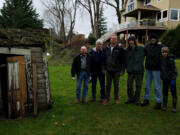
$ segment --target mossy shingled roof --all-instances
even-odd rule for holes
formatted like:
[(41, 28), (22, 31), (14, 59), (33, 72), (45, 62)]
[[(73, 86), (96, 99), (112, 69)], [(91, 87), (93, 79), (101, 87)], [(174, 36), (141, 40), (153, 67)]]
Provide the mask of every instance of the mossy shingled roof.
[(0, 29), (0, 46), (13, 45), (25, 45), (29, 46), (36, 45), (45, 45), (46, 41), (47, 42), (49, 38), (49, 30), (47, 29)]

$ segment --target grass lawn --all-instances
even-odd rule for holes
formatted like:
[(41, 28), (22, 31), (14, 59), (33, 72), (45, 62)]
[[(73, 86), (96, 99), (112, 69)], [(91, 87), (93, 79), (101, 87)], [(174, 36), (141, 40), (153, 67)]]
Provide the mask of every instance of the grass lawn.
[[(127, 74), (120, 78), (120, 105), (114, 105), (113, 94), (113, 89), (111, 95), (111, 103), (107, 106), (103, 106), (98, 100), (94, 103), (82, 104), (74, 104), (75, 99), (75, 95), (76, 81), (71, 81), (70, 70), (70, 66), (50, 66), (50, 75), (51, 89), (52, 97), (54, 101), (54, 105), (53, 109), (46, 111), (40, 111), (39, 117), (27, 116), (20, 120), (9, 120), (1, 116), (0, 117), (0, 135), (180, 135), (180, 101), (178, 107), (178, 113), (171, 113), (171, 94), (169, 97), (168, 107), (168, 111), (165, 112), (154, 110), (153, 107), (155, 103), (154, 100), (154, 89), (152, 89), (151, 102), (150, 106), (142, 108), (141, 106), (129, 105), (125, 105), (124, 103), (127, 99), (126, 88), (126, 84)], [(177, 82), (178, 97), (180, 98), (180, 77), (178, 77)], [(178, 72), (180, 73), (180, 60), (176, 60), (176, 64), (178, 68)], [(92, 98), (91, 97), (91, 86), (89, 86), (88, 99)], [(141, 95), (143, 101), (144, 89), (144, 84)], [(56, 121), (60, 126), (54, 126)], [(98, 87), (98, 97), (99, 99), (99, 84)]]

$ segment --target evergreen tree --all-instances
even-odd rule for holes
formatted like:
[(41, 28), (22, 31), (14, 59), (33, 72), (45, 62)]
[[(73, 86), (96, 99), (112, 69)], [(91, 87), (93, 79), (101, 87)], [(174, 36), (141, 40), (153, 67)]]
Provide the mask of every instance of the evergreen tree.
[(180, 40), (180, 25), (179, 25), (174, 29), (172, 29), (168, 31), (162, 36), (161, 41), (164, 45), (169, 47), (171, 53), (173, 53), (176, 57), (180, 58), (180, 44), (179, 46)]
[(32, 0), (5, 0), (5, 2), (2, 9), (0, 11), (0, 28), (21, 28), (19, 29), (28, 28), (43, 28), (43, 20), (38, 19), (39, 15), (37, 14), (35, 9), (33, 7)]
[(107, 32), (107, 25), (106, 18), (104, 16), (104, 10), (103, 6), (101, 6), (100, 13), (99, 12), (98, 26), (98, 30), (97, 34), (98, 38), (99, 38)]

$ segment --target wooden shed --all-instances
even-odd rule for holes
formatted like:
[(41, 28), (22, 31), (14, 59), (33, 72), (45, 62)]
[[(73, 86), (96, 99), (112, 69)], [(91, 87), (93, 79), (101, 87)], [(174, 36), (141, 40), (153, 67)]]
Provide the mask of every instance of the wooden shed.
[(0, 29), (0, 109), (6, 116), (10, 118), (22, 116), (27, 112), (33, 112), (37, 113), (38, 110), (42, 109), (46, 109), (50, 107), (52, 103), (51, 102), (50, 90), (48, 69), (48, 65), (46, 55), (46, 48), (49, 43), (49, 30), (47, 29), (36, 30), (32, 29), (27, 29), (23, 30), (17, 29), (9, 29), (11, 30)]

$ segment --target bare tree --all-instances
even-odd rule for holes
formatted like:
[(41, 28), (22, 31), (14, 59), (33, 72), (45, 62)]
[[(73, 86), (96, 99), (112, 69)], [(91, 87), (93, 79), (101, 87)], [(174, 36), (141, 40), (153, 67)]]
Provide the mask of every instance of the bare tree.
[[(71, 42), (71, 39), (67, 39), (66, 36), (68, 33), (68, 38), (72, 38), (72, 34), (74, 29), (75, 23), (76, 14), (77, 10), (77, 0), (52, 0), (48, 1), (42, 1), (43, 5), (47, 8), (48, 12), (58, 19), (60, 23), (60, 32), (61, 36), (60, 37), (62, 40), (65, 47), (66, 45), (67, 40), (70, 40)], [(70, 20), (68, 21), (64, 22), (66, 21), (64, 20)]]
[(78, 0), (79, 4), (88, 11), (89, 15), (90, 15), (90, 19), (92, 32), (95, 37), (97, 37), (98, 23), (98, 17), (99, 19), (101, 5), (103, 4), (102, 1), (103, 0)]
[(54, 31), (56, 35), (59, 35), (60, 31), (61, 24), (58, 18), (50, 13), (48, 10), (45, 10), (44, 15), (44, 21), (48, 26), (49, 27)]
[(127, 4), (128, 0), (104, 0), (103, 3), (105, 3), (110, 6), (114, 8), (116, 10), (116, 14), (118, 19), (118, 23), (121, 24), (121, 19), (122, 13), (125, 8), (126, 4)]

